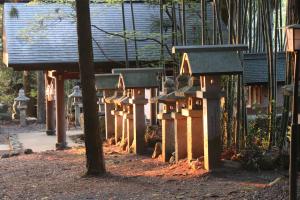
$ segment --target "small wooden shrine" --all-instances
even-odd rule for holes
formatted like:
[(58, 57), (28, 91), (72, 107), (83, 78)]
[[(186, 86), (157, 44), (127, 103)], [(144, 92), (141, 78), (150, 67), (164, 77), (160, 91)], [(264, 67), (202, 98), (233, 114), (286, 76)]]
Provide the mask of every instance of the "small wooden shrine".
[[(124, 104), (124, 113), (122, 118), (129, 118), (126, 124), (124, 121), (124, 125), (129, 123), (128, 128), (123, 128), (124, 132), (122, 138), (127, 138), (129, 148), (136, 154), (143, 154), (145, 151), (145, 138), (144, 138), (146, 126), (144, 105), (149, 101), (145, 99), (145, 89), (154, 89), (159, 87), (159, 83), (158, 78), (162, 71), (162, 68), (130, 68), (126, 69), (112, 69), (113, 74), (120, 74), (118, 87), (124, 91), (124, 101), (120, 100), (120, 105)], [(127, 100), (126, 96), (129, 97), (129, 105), (125, 106)], [(129, 124), (131, 123), (131, 114), (133, 118), (133, 125)], [(133, 127), (133, 134), (130, 131), (131, 127)], [(128, 132), (124, 130), (130, 130)], [(133, 137), (129, 137), (133, 135)], [(123, 119), (122, 122), (123, 125)]]
[(115, 108), (114, 103), (110, 101), (111, 98), (115, 93), (118, 88), (119, 75), (117, 74), (97, 74), (96, 76), (95, 74), (96, 84), (96, 89), (102, 91), (103, 91), (103, 98), (102, 100), (104, 104), (105, 114), (105, 119), (106, 139), (107, 139), (111, 138), (115, 136), (115, 126), (114, 121), (115, 123), (114, 116), (110, 114), (114, 109)]
[[(190, 96), (188, 102), (188, 109), (182, 111), (182, 113), (187, 115), (190, 120), (187, 124), (188, 144), (188, 155), (193, 154), (187, 158), (201, 155), (203, 148), (204, 160), (204, 165), (205, 169), (210, 170), (214, 169), (219, 166), (221, 149), (220, 110), (220, 99), (223, 95), (221, 80), (221, 75), (242, 75), (243, 70), (240, 51), (248, 50), (246, 45), (208, 45), (206, 46), (191, 46), (173, 47), (173, 53), (183, 53), (183, 57), (180, 72), (180, 74), (191, 76), (190, 89), (184, 89), (184, 94)], [(198, 118), (193, 124), (194, 117)], [(201, 149), (197, 147), (201, 145)], [(197, 125), (193, 125), (195, 122)], [(192, 111), (197, 110), (198, 112)]]

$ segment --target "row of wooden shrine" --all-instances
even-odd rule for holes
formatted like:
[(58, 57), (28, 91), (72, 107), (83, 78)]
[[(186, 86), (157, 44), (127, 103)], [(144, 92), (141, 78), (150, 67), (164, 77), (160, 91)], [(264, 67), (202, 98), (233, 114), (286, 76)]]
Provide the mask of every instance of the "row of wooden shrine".
[[(176, 88), (166, 78), (162, 94), (157, 96), (160, 83), (158, 76), (162, 73), (162, 69), (111, 69), (118, 64), (125, 64), (125, 59), (122, 40), (117, 40), (93, 29), (93, 36), (98, 43), (104, 45), (105, 52), (99, 51), (95, 43), (94, 47), (94, 64), (96, 73), (107, 73), (96, 76), (97, 80), (96, 88), (103, 91), (104, 96), (107, 139), (112, 137), (131, 148), (135, 154), (143, 154), (146, 148), (145, 143), (145, 114), (144, 105), (150, 101), (151, 118), (154, 122), (158, 117), (162, 126), (162, 159), (167, 162), (174, 151), (176, 160), (187, 158), (191, 160), (204, 156), (205, 169), (212, 169), (218, 165), (221, 150), (219, 109), (220, 99), (223, 94), (220, 81), (222, 75), (243, 74), (241, 51), (248, 49), (245, 45), (196, 46), (174, 47), (172, 52), (179, 54), (182, 59), (180, 74), (176, 79)], [(31, 30), (31, 24), (40, 24), (36, 19), (36, 15), (43, 15), (46, 10), (55, 13), (57, 9), (57, 5), (40, 4), (28, 7), (26, 4), (8, 3), (4, 5), (3, 26), (3, 60), (5, 65), (19, 71), (27, 70), (32, 71), (39, 70), (45, 72), (46, 82), (46, 129), (48, 135), (57, 134), (57, 148), (63, 150), (66, 146), (66, 123), (64, 83), (66, 79), (79, 79), (78, 52), (76, 26), (71, 18), (61, 19), (48, 19), (48, 27), (41, 32), (48, 37), (38, 37), (37, 34), (29, 35), (30, 42), (23, 38), (22, 30)], [(153, 20), (159, 19), (159, 15), (152, 15), (153, 11), (159, 7), (135, 4), (141, 6), (136, 14), (138, 31), (144, 33), (153, 32)], [(111, 26), (112, 19), (116, 22), (120, 21), (113, 12), (105, 12), (100, 15), (92, 15), (94, 24), (108, 31), (115, 32), (123, 32), (122, 25), (117, 26)], [(159, 48), (154, 48), (150, 51), (146, 51), (143, 57), (139, 57), (139, 61), (144, 64), (157, 63), (161, 58)], [(136, 62), (136, 55), (130, 53), (128, 59), (130, 66), (134, 66)], [(98, 3), (91, 12), (112, 8)], [(155, 42), (143, 41), (138, 43), (140, 47), (155, 46)], [(19, 9), (19, 17), (12, 18), (9, 11), (13, 8)], [(58, 5), (65, 13), (72, 13), (73, 9), (66, 5)], [(145, 99), (145, 89), (151, 88), (151, 95), (149, 99)], [(161, 112), (156, 111), (159, 103), (164, 106)], [(132, 45), (128, 45), (128, 52), (135, 52)], [(129, 14), (130, 10), (128, 4), (124, 8)], [(146, 12), (139, 12), (142, 8)], [(165, 57), (167, 61), (170, 57)]]
[[(182, 61), (180, 70), (180, 74), (176, 79), (175, 88), (171, 80), (166, 79), (164, 82), (161, 95), (156, 96), (156, 91), (160, 84), (159, 80), (162, 72), (161, 68), (139, 68), (113, 69), (111, 74), (100, 74), (96, 75), (96, 89), (104, 92), (103, 101), (105, 105), (106, 139), (114, 137), (116, 142), (120, 142), (126, 146), (128, 151), (132, 150), (137, 154), (143, 154), (146, 148), (145, 139), (145, 119), (144, 104), (150, 103), (151, 120), (154, 121), (156, 117), (161, 120), (162, 132), (162, 157), (163, 161), (168, 162), (174, 151), (176, 161), (183, 159), (193, 160), (204, 156), (204, 166), (208, 170), (218, 167), (219, 163), (221, 150), (220, 111), (220, 100), (224, 93), (221, 84), (221, 75), (242, 75), (243, 71), (242, 62), (242, 55), (241, 51), (247, 50), (247, 46), (241, 45), (219, 45), (217, 46), (191, 46), (173, 47), (173, 53), (178, 53), (182, 55)], [(145, 98), (145, 89), (151, 89), (153, 95), (148, 99)], [(157, 104), (163, 104), (163, 110), (157, 113)]]

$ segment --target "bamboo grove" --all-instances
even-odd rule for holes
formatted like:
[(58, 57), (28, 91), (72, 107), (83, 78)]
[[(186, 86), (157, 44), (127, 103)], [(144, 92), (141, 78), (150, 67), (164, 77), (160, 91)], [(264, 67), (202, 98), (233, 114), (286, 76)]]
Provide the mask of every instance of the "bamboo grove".
[[(119, 33), (114, 33), (104, 30), (100, 27), (92, 26), (95, 29), (113, 37), (118, 37), (124, 39), (124, 50), (126, 58), (126, 63), (121, 63), (114, 61), (107, 57), (107, 59), (125, 67), (129, 67), (128, 56), (128, 41), (134, 41), (136, 66), (145, 68), (145, 64), (139, 61), (139, 56), (142, 50), (138, 48), (137, 42), (142, 41), (151, 40), (160, 45), (160, 62), (151, 65), (159, 65), (165, 69), (166, 75), (172, 73), (174, 78), (178, 75), (180, 57), (172, 55), (170, 48), (167, 44), (171, 42), (172, 46), (181, 45), (200, 45), (223, 44), (247, 44), (249, 48), (248, 53), (265, 53), (268, 62), (268, 112), (263, 125), (266, 131), (257, 137), (264, 138), (264, 148), (269, 149), (273, 146), (283, 148), (285, 144), (289, 121), (290, 100), (289, 97), (284, 96), (284, 107), (283, 111), (278, 111), (276, 107), (277, 103), (277, 87), (278, 89), (277, 77), (278, 73), (276, 63), (278, 52), (283, 52), (285, 49), (285, 34), (284, 27), (288, 24), (299, 21), (290, 16), (298, 16), (288, 11), (292, 8), (294, 0), (285, 1), (281, 0), (180, 0), (146, 0), (146, 3), (160, 5), (160, 21), (155, 22), (160, 32), (157, 34), (143, 34), (136, 30), (133, 0), (129, 0), (131, 10), (132, 26), (133, 31), (128, 31), (126, 25), (126, 21), (124, 13), (124, 1), (120, 0), (107, 0), (104, 2), (115, 4), (122, 4), (121, 11), (123, 22), (123, 32)], [(235, 76), (223, 76), (223, 85), (226, 92), (226, 96), (222, 102), (223, 141), (224, 147), (233, 149), (237, 152), (252, 143), (251, 131), (252, 127), (247, 118), (245, 91), (243, 76)], [(186, 25), (189, 12), (195, 12), (199, 29), (195, 38), (190, 38)], [(291, 80), (291, 73), (290, 60), (287, 58), (286, 83), (289, 84)], [(93, 39), (94, 43), (106, 58), (106, 54), (99, 41)], [(68, 3), (73, 2), (68, 0), (41, 0), (44, 2), (53, 2)], [(166, 35), (164, 29), (171, 28), (172, 35)], [(172, 69), (166, 67), (171, 63)], [(290, 13), (286, 18), (286, 13)], [(98, 0), (92, 2), (99, 2)]]
[[(193, 1), (182, 0), (180, 1), (159, 1), (161, 8), (171, 20), (172, 24), (172, 45), (186, 45), (189, 38), (186, 32), (186, 13), (188, 9), (196, 9), (189, 6), (190, 3), (198, 3), (199, 15), (199, 22), (201, 29), (198, 41), (193, 43), (202, 45), (217, 44), (248, 44), (249, 48), (249, 53), (265, 53), (268, 63), (268, 95), (269, 105), (265, 123), (266, 129), (265, 136), (266, 140), (265, 148), (270, 149), (273, 145), (282, 148), (285, 141), (287, 131), (290, 100), (285, 96), (283, 113), (277, 111), (276, 107), (277, 101), (277, 70), (276, 61), (278, 52), (283, 52), (285, 48), (285, 38), (284, 29), (286, 22), (285, 14), (287, 11), (286, 1), (278, 0), (267, 1), (261, 0), (217, 0), (209, 1), (205, 0)], [(232, 148), (237, 152), (251, 143), (253, 138), (248, 137), (249, 129), (249, 120), (247, 120), (245, 92), (242, 76), (228, 76), (223, 78), (226, 92), (225, 100), (222, 105), (223, 109), (223, 114), (222, 118), (224, 123), (223, 134), (224, 147)], [(174, 58), (174, 71), (175, 77), (178, 73), (178, 59)], [(165, 18), (160, 18), (161, 30), (163, 27)], [(163, 31), (161, 31), (161, 43), (163, 52)], [(291, 80), (290, 73), (287, 73), (287, 84)], [(212, 20), (208, 20), (208, 13), (212, 14)], [(282, 115), (283, 117), (277, 117)]]

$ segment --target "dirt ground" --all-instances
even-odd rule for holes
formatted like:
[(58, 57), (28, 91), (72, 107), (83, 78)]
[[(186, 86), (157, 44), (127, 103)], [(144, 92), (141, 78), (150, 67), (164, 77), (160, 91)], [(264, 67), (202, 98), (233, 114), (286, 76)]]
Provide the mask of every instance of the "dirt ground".
[[(9, 136), (8, 132), (3, 131), (0, 127), (0, 157), (2, 154), (9, 153)], [(0, 163), (1, 165), (1, 160)]]
[(0, 144), (8, 144), (8, 133), (6, 132), (4, 132), (0, 130)]
[(201, 169), (197, 170), (189, 169), (188, 164), (184, 161), (175, 165), (166, 164), (156, 159), (144, 156), (137, 156), (123, 152), (118, 147), (105, 144), (104, 150), (105, 154), (107, 174), (105, 176), (89, 178), (83, 176), (85, 169), (85, 152), (83, 148), (79, 148), (63, 151), (49, 151), (37, 154), (25, 155), (4, 159), (0, 159), (0, 199), (81, 199), (265, 199), (287, 199), (287, 180), (285, 179), (271, 187), (267, 185), (277, 178), (282, 177), (285, 172), (276, 172), (272, 171), (258, 172), (251, 172), (242, 170), (224, 169), (213, 173), (209, 173)]

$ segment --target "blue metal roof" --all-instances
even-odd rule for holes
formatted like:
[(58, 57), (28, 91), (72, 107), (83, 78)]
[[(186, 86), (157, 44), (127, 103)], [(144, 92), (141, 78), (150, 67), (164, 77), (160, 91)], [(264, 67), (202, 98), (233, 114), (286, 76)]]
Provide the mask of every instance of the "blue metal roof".
[[(264, 53), (247, 53), (249, 54), (244, 54), (244, 83), (245, 85), (258, 84), (264, 84), (268, 83), (268, 70), (267, 55)], [(277, 78), (278, 82), (284, 82), (285, 80), (285, 73), (286, 61), (285, 54), (283, 53), (278, 53), (277, 58)]]
[[(22, 70), (26, 66), (30, 69), (38, 69), (61, 67), (71, 64), (73, 68), (78, 68), (77, 34), (74, 8), (69, 5), (63, 4), (35, 4), (13, 3), (6, 3), (4, 6), (4, 63), (9, 66)], [(92, 35), (95, 41), (93, 43), (95, 63), (102, 63), (112, 65), (111, 67), (119, 66), (119, 62), (125, 62), (125, 57), (124, 42), (123, 38), (109, 35), (92, 27)], [(159, 6), (140, 3), (133, 3), (136, 27), (137, 37), (141, 39), (146, 38), (154, 38), (159, 40)], [(91, 18), (92, 24), (108, 32), (122, 34), (123, 29), (121, 8), (120, 4), (100, 4), (91, 4)], [(139, 52), (139, 61), (158, 61), (160, 58), (160, 45), (153, 40), (137, 41)], [(199, 10), (192, 6), (187, 15), (187, 26), (188, 44), (195, 43), (195, 39), (198, 38), (200, 28)], [(125, 3), (125, 7), (126, 27), (128, 32), (132, 32), (132, 22), (130, 4)], [(128, 40), (128, 47), (129, 61), (135, 62), (135, 54), (134, 41)], [(171, 27), (167, 27), (165, 34), (168, 45), (171, 51)], [(15, 7), (18, 11), (17, 17), (10, 17), (10, 10)], [(208, 19), (211, 19), (211, 12), (208, 12)], [(164, 18), (167, 22), (168, 17), (165, 12)], [(166, 49), (165, 51), (166, 57), (168, 56)]]

